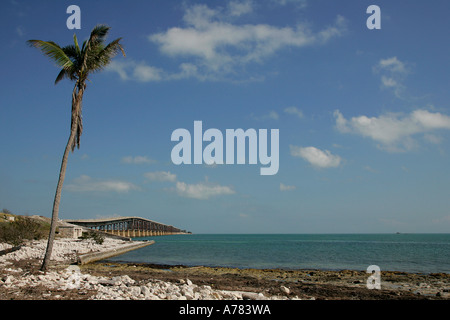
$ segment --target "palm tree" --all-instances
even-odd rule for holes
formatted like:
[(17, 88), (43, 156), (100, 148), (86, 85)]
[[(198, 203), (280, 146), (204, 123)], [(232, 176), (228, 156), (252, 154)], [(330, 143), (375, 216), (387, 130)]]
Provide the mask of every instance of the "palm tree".
[(58, 218), (59, 207), (64, 179), (70, 150), (73, 152), (76, 146), (78, 149), (80, 145), (80, 138), (83, 130), (82, 119), (82, 101), (86, 86), (86, 81), (89, 75), (102, 70), (112, 61), (112, 58), (121, 52), (125, 56), (120, 37), (105, 46), (105, 39), (111, 27), (104, 25), (97, 25), (92, 31), (88, 40), (84, 42), (80, 49), (76, 35), (74, 35), (74, 44), (62, 47), (52, 41), (32, 40), (26, 42), (31, 46), (40, 49), (45, 55), (55, 62), (62, 69), (55, 80), (55, 84), (66, 78), (76, 82), (72, 94), (72, 101), (71, 124), (70, 135), (63, 156), (53, 206), (51, 224), (47, 247), (41, 270), (46, 271), (51, 256)]

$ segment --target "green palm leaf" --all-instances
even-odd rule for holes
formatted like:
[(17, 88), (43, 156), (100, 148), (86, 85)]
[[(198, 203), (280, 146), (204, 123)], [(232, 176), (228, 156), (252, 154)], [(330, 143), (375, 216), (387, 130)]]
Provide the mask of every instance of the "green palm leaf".
[(64, 79), (77, 80), (84, 85), (84, 81), (88, 79), (88, 74), (102, 71), (108, 65), (117, 54), (122, 53), (125, 57), (125, 52), (120, 42), (123, 38), (118, 38), (105, 46), (105, 41), (110, 28), (105, 25), (97, 25), (91, 32), (89, 39), (83, 42), (81, 49), (75, 34), (73, 38), (74, 44), (66, 46), (62, 48), (57, 44), (51, 41), (33, 40), (26, 41), (31, 46), (39, 49), (62, 69), (55, 80), (55, 84)]
[(51, 41), (33, 40), (28, 40), (27, 42), (30, 46), (35, 47), (39, 49), (47, 56), (57, 63), (57, 65), (65, 69), (70, 68), (73, 64), (69, 57), (65, 53), (61, 47), (55, 43)]

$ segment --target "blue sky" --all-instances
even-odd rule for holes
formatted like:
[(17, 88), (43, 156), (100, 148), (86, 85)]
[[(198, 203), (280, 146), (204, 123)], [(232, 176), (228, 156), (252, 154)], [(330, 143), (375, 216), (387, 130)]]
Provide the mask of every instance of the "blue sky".
[[(0, 64), (3, 75), (0, 81), (1, 104), (0, 109), (0, 206), (16, 213), (50, 216), (61, 158), (69, 133), (72, 83), (68, 81), (53, 85), (59, 70), (41, 53), (25, 44), (28, 39), (52, 40), (63, 46), (72, 43), (73, 33), (85, 40), (96, 23), (105, 23), (111, 27), (109, 41), (122, 36), (127, 58), (117, 57), (108, 70), (91, 76), (83, 103), (84, 128), (80, 149), (70, 155), (60, 210), (61, 219), (139, 216), (201, 233), (352, 233), (375, 232), (448, 232), (450, 228), (450, 99), (449, 1), (445, 0), (425, 1), (238, 0), (232, 1), (34, 1), (8, 0), (0, 4), (2, 50)], [(203, 129), (279, 129), (279, 172), (274, 176), (260, 176), (260, 165), (174, 165), (171, 160), (171, 133), (178, 128), (193, 130), (195, 120), (203, 121)], [(81, 30), (68, 30), (66, 9), (71, 3), (81, 7)], [(368, 30), (366, 8), (373, 3), (381, 8), (381, 30)]]

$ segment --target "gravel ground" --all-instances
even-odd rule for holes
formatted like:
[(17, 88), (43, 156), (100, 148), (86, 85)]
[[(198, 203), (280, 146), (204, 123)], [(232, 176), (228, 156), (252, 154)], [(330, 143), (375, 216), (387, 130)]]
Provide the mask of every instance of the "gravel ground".
[[(39, 269), (46, 246), (46, 241), (34, 241), (27, 244), (17, 251), (0, 256), (0, 300), (7, 300), (300, 300), (450, 300), (450, 274), (421, 274), (381, 271), (381, 289), (368, 289), (366, 285), (369, 274), (361, 271), (344, 270), (338, 271), (308, 270), (252, 269), (170, 266), (140, 264), (99, 262), (81, 266), (73, 265), (78, 254), (103, 251), (129, 244), (128, 242), (106, 238), (103, 245), (84, 240), (59, 239), (55, 242), (50, 270), (43, 274)], [(0, 251), (11, 247), (0, 243)]]

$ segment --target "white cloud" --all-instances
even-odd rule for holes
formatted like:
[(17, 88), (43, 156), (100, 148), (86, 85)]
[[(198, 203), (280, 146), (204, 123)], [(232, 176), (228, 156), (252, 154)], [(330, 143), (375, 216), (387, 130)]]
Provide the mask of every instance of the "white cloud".
[(145, 156), (136, 156), (134, 157), (130, 156), (126, 156), (128, 157), (123, 157), (121, 161), (122, 163), (131, 164), (151, 164), (156, 163), (156, 160), (151, 159)]
[(293, 106), (291, 107), (289, 107), (285, 109), (284, 108), (284, 112), (292, 115), (296, 115), (298, 118), (302, 119), (304, 116), (302, 111), (297, 108)]
[(313, 147), (306, 147), (294, 146), (290, 146), (291, 155), (295, 157), (299, 157), (305, 160), (315, 167), (320, 168), (333, 168), (341, 166), (342, 159), (340, 156), (331, 154), (331, 152), (327, 150), (323, 151), (317, 148)]
[(236, 192), (227, 186), (222, 186), (205, 182), (200, 183), (196, 184), (187, 184), (183, 182), (176, 182), (176, 191), (180, 196), (190, 198), (205, 200), (215, 196), (226, 195), (230, 195)]
[(399, 84), (392, 78), (384, 76), (382, 76), (381, 81), (383, 86), (388, 88), (390, 87), (395, 88), (399, 86)]
[(277, 112), (273, 111), (271, 111), (266, 117), (273, 120), (278, 120), (279, 118), (279, 116)]
[(207, 79), (207, 76), (200, 74), (197, 66), (191, 63), (184, 63), (180, 64), (178, 72), (172, 73), (168, 73), (161, 69), (147, 64), (144, 62), (137, 62), (127, 57), (127, 61), (114, 60), (106, 69), (106, 71), (115, 72), (119, 75), (122, 80), (127, 81), (131, 80), (139, 82), (155, 82), (175, 80), (179, 80), (189, 78), (196, 78), (202, 81)]
[[(434, 113), (422, 109), (418, 109), (406, 115), (390, 113), (375, 117), (359, 116), (346, 120), (338, 109), (334, 113), (336, 120), (336, 126), (339, 131), (343, 133), (351, 133), (370, 138), (379, 143), (379, 147), (388, 151), (396, 152), (410, 150), (414, 148), (417, 143), (412, 137), (417, 134), (426, 134), (439, 129), (450, 129), (450, 117), (438, 112)], [(437, 143), (439, 139), (434, 139), (427, 135), (425, 138)]]
[(288, 191), (295, 190), (296, 188), (296, 186), (285, 185), (282, 183), (280, 183), (280, 191)]
[(444, 115), (440, 113), (432, 113), (426, 110), (417, 110), (412, 113), (413, 120), (418, 122), (425, 130), (442, 129), (450, 129), (450, 116)]
[(204, 59), (212, 69), (222, 64), (231, 63), (232, 56), (225, 48), (244, 48), (244, 54), (233, 56), (243, 62), (257, 61), (273, 53), (280, 48), (287, 46), (295, 46), (300, 47), (312, 44), (320, 40), (328, 40), (332, 34), (337, 35), (343, 32), (344, 22), (343, 18), (337, 18), (336, 26), (327, 28), (320, 33), (314, 34), (305, 27), (300, 25), (295, 28), (281, 28), (264, 24), (256, 25), (235, 25), (222, 21), (213, 20), (217, 13), (203, 5), (197, 5), (188, 10), (185, 16), (186, 28), (171, 28), (167, 32), (152, 35), (148, 38), (159, 45), (162, 52), (172, 56), (181, 55), (190, 55)]
[(167, 182), (171, 182), (175, 183), (175, 187), (165, 188), (164, 190), (172, 192), (176, 192), (179, 196), (189, 198), (197, 199), (202, 200), (206, 200), (210, 198), (215, 196), (226, 195), (234, 194), (236, 192), (230, 187), (221, 185), (208, 182), (208, 177), (205, 177), (205, 181), (195, 184), (188, 184), (181, 181), (177, 181), (177, 175), (167, 171), (158, 171), (156, 172), (148, 172), (144, 174), (144, 177), (150, 181)]
[(149, 82), (153, 81), (156, 82), (164, 80), (167, 77), (162, 69), (147, 65), (145, 62), (137, 62), (131, 59), (127, 59), (126, 61), (117, 60), (113, 60), (106, 70), (118, 73), (122, 80), (134, 80), (140, 82)]
[(162, 80), (162, 70), (159, 69), (155, 67), (149, 66), (144, 63), (140, 63), (142, 64), (139, 64), (134, 67), (133, 76), (136, 79), (141, 82), (158, 81)]
[(279, 115), (278, 113), (274, 111), (270, 111), (270, 112), (261, 116), (256, 116), (253, 114), (251, 115), (253, 119), (261, 121), (268, 120), (277, 120), (279, 119)]
[(169, 172), (159, 171), (155, 172), (148, 172), (144, 174), (145, 178), (146, 178), (151, 181), (156, 181), (163, 182), (167, 181), (168, 182), (175, 182), (177, 177), (176, 175)]
[(127, 73), (127, 70), (125, 69), (132, 68), (133, 68), (133, 64), (131, 64), (128, 62), (124, 62), (116, 60), (114, 60), (106, 67), (105, 71), (110, 71), (118, 73), (121, 79), (124, 80), (129, 80), (130, 78)]
[(295, 6), (300, 9), (307, 7), (307, 0), (271, 0), (273, 3), (284, 6), (290, 4), (294, 5)]
[(405, 63), (401, 62), (397, 57), (394, 57), (386, 59), (381, 59), (379, 63), (378, 62), (378, 67), (387, 70), (391, 72), (400, 73), (407, 73), (407, 69)]
[(111, 192), (125, 193), (131, 190), (138, 190), (139, 188), (135, 185), (129, 182), (117, 180), (96, 180), (86, 175), (83, 175), (78, 178), (74, 179), (72, 183), (67, 185), (66, 188), (68, 191), (75, 192), (93, 192), (97, 191), (102, 192)]
[(381, 87), (387, 89), (393, 90), (394, 94), (400, 99), (405, 88), (403, 81), (410, 71), (408, 66), (404, 62), (400, 61), (397, 57), (392, 57), (385, 59), (381, 59), (377, 65), (372, 68), (375, 73), (381, 73)]
[[(205, 79), (222, 79), (226, 76), (235, 76), (242, 72), (242, 67), (250, 63), (260, 63), (282, 49), (315, 45), (325, 43), (331, 39), (342, 35), (346, 29), (346, 20), (339, 15), (334, 24), (316, 33), (310, 30), (307, 26), (299, 24), (295, 27), (281, 27), (264, 24), (234, 24), (228, 21), (230, 16), (238, 16), (251, 11), (251, 1), (235, 2), (229, 6), (229, 13), (225, 15), (222, 9), (212, 9), (205, 5), (198, 4), (187, 8), (183, 19), (185, 27), (173, 27), (164, 32), (150, 35), (148, 39), (159, 46), (160, 52), (170, 57), (189, 59), (188, 65), (196, 67), (195, 72), (190, 75)], [(175, 79), (171, 75), (167, 79)]]
[(250, 0), (246, 0), (244, 1), (231, 1), (228, 5), (228, 10), (230, 15), (236, 17), (246, 14), (251, 13), (253, 10), (253, 2)]
[[(176, 71), (169, 71), (150, 65), (146, 62), (138, 62), (129, 58), (125, 60), (115, 60), (108, 66), (107, 70), (118, 73), (122, 80), (132, 80), (143, 82), (177, 80), (191, 78), (195, 78), (201, 81), (207, 80), (214, 81), (228, 80), (237, 81), (261, 81), (261, 75), (248, 75), (243, 68), (249, 64), (262, 63), (280, 50), (323, 44), (332, 39), (343, 35), (346, 30), (346, 20), (341, 16), (337, 16), (334, 24), (316, 32), (312, 31), (306, 24), (301, 24), (291, 27), (282, 27), (265, 24), (240, 24), (236, 23), (240, 16), (253, 12), (254, 2), (250, 0), (230, 1), (225, 8), (219, 7), (212, 9), (206, 5), (196, 4), (186, 8), (183, 18), (183, 26), (170, 28), (164, 32), (149, 35), (148, 40), (158, 46), (161, 53), (170, 57), (183, 59)], [(301, 0), (276, 0), (277, 5), (286, 5), (290, 3), (303, 7), (307, 1)]]

